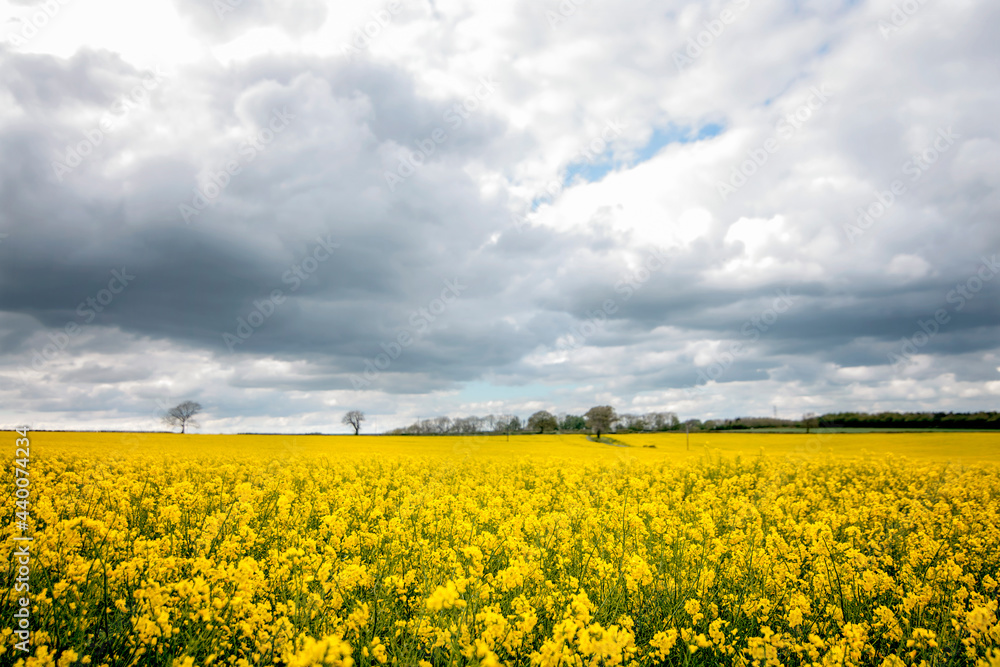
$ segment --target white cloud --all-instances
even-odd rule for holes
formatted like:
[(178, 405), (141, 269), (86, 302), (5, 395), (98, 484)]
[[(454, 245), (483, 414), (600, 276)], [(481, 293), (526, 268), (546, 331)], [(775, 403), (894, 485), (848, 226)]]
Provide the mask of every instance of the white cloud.
[[(156, 397), (195, 397), (213, 407), (206, 429), (338, 430), (340, 407), (365, 407), (375, 430), (454, 410), (524, 410), (551, 404), (575, 411), (608, 399), (628, 409), (675, 409), (689, 416), (726, 416), (843, 409), (995, 407), (997, 334), (994, 282), (960, 312), (896, 375), (887, 357), (945, 302), (945, 295), (998, 248), (998, 94), (991, 82), (999, 50), (993, 36), (1000, 14), (987, 0), (926, 6), (890, 36), (878, 30), (894, 3), (817, 0), (796, 5), (752, 2), (680, 72), (674, 60), (725, 4), (584, 4), (553, 27), (545, 13), (558, 4), (449, 1), (400, 6), (381, 0), (337, 5), (316, 0), (260, 0), (219, 17), (210, 4), (192, 0), (72, 1), (22, 45), (0, 47), (0, 144), (10, 159), (0, 167), (0, 374), (16, 372), (99, 290), (111, 267), (135, 267), (138, 280), (27, 387), (5, 389), (0, 418), (16, 423), (22, 414), (49, 426), (146, 424)], [(158, 65), (171, 75), (60, 183), (51, 162), (80, 144), (121, 96)], [(248, 158), (191, 226), (176, 211), (252, 136), (264, 130), (275, 108), (287, 108), (296, 120)], [(456, 275), (470, 285), (365, 392), (350, 383), (431, 302)], [(289, 298), (233, 355), (220, 336), (276, 288)], [(302, 263), (320, 234), (335, 236), (342, 249), (291, 291), (284, 272)], [(385, 174), (440, 129), (445, 134), (396, 189), (388, 188)], [(734, 341), (745, 350), (708, 389), (686, 392)], [(39, 7), (2, 0), (0, 36), (16, 34)], [(943, 127), (958, 137), (914, 178), (906, 163), (933, 144)], [(461, 387), (486, 378), (508, 399), (466, 400)], [(795, 304), (772, 323), (765, 323), (777, 289), (789, 289)], [(855, 239), (844, 231), (876, 203), (886, 209)], [(496, 88), (460, 116), (447, 114), (481, 87), (484, 77)], [(644, 274), (643, 264), (652, 248), (664, 253), (663, 267)], [(611, 304), (591, 335), (569, 337)], [(519, 230), (509, 218), (536, 203)], [(897, 179), (906, 190), (882, 204)], [(719, 126), (718, 136), (681, 135)], [(349, 58), (343, 48), (358, 38), (362, 46)]]

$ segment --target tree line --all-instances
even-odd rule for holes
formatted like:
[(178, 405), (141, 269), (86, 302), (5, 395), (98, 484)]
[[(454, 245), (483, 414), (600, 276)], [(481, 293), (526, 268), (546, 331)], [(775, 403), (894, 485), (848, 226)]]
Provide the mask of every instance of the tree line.
[(693, 419), (684, 423), (690, 430), (711, 431), (740, 430), (767, 428), (804, 428), (808, 431), (814, 428), (897, 428), (920, 429), (964, 429), (983, 430), (1000, 428), (1000, 412), (881, 412), (875, 413), (853, 412), (838, 412), (821, 414), (806, 413), (801, 419), (793, 420), (763, 417), (741, 417), (733, 419), (712, 419), (704, 421)]
[[(793, 420), (765, 417), (740, 417), (733, 419), (691, 419), (681, 422), (675, 412), (651, 412), (643, 414), (618, 414), (612, 406), (595, 406), (582, 415), (570, 414), (555, 415), (545, 410), (537, 411), (523, 421), (519, 416), (511, 414), (459, 417), (442, 416), (419, 420), (408, 426), (391, 430), (386, 435), (452, 435), (571, 432), (594, 431), (599, 438), (602, 432), (719, 431), (771, 428), (805, 428), (807, 432), (815, 428), (840, 428), (1000, 429), (1000, 412), (987, 411), (971, 413), (951, 412), (842, 412), (821, 414), (807, 413), (799, 420)], [(198, 402), (186, 401), (164, 413), (162, 420), (168, 426), (180, 428), (183, 434), (189, 426), (196, 426), (195, 416), (204, 409)], [(357, 436), (366, 417), (362, 411), (351, 410), (344, 415), (341, 422), (353, 428)]]
[(582, 415), (564, 414), (555, 415), (545, 410), (535, 412), (523, 421), (518, 415), (507, 414), (450, 418), (446, 416), (418, 420), (411, 425), (389, 431), (387, 435), (459, 435), (478, 434), (580, 432), (590, 430), (599, 432), (617, 431), (665, 431), (678, 429), (680, 423), (676, 414), (671, 412), (653, 412), (641, 415), (627, 414), (618, 415), (612, 406), (595, 406)]
[(975, 412), (965, 413), (943, 412), (912, 412), (896, 413), (892, 412), (868, 413), (844, 412), (824, 414), (816, 418), (818, 426), (835, 425), (842, 427), (883, 428), (933, 428), (956, 429), (993, 429), (1000, 428), (1000, 412)]
[(598, 406), (584, 415), (564, 414), (556, 416), (546, 411), (538, 411), (523, 421), (516, 415), (450, 418), (446, 416), (420, 420), (411, 425), (393, 430), (387, 434), (438, 435), (461, 434), (572, 432), (595, 430), (592, 419), (594, 410), (604, 410), (604, 415), (597, 420), (601, 431), (620, 433), (676, 431), (724, 431), (783, 428), (804, 429), (808, 432), (815, 428), (867, 428), (966, 429), (977, 430), (1000, 429), (1000, 412), (881, 412), (877, 413), (849, 412), (826, 413), (821, 415), (807, 413), (800, 419), (784, 419), (768, 417), (740, 417), (729, 419), (689, 419), (681, 422), (674, 412), (652, 412), (644, 414), (618, 414), (609, 406)]

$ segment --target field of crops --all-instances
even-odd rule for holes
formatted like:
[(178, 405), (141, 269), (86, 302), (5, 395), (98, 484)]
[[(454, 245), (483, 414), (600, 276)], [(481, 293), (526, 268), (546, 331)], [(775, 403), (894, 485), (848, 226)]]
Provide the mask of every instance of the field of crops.
[[(617, 447), (587, 441), (583, 436), (409, 437), (230, 436), (30, 433), (30, 592), (16, 592), (18, 528), (6, 521), (2, 555), (7, 578), (0, 604), (0, 664), (65, 665), (560, 665), (999, 665), (1000, 437), (992, 434), (803, 435), (693, 434), (689, 450), (683, 434), (622, 436)], [(31, 654), (16, 650), (18, 599), (30, 593)], [(13, 518), (17, 487), (8, 474), (3, 493)]]

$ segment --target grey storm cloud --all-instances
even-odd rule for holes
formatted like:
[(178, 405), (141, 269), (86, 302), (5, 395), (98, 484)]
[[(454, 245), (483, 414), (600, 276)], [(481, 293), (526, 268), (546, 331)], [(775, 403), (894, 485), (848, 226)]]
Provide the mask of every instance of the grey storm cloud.
[[(366, 406), (377, 429), (431, 414), (512, 411), (541, 402), (558, 410), (582, 410), (598, 398), (700, 414), (766, 412), (777, 395), (791, 407), (871, 408), (865, 391), (914, 382), (933, 391), (932, 404), (962, 409), (995, 406), (1000, 360), (995, 253), (1000, 252), (996, 58), (999, 50), (986, 27), (1000, 25), (997, 10), (979, 1), (944, 19), (930, 6), (888, 36), (879, 32), (886, 3), (807, 3), (795, 14), (770, 6), (751, 7), (684, 69), (674, 63), (712, 14), (695, 6), (672, 5), (654, 18), (633, 2), (614, 11), (585, 5), (553, 26), (543, 10), (525, 3), (487, 10), (407, 7), (349, 58), (341, 48), (384, 5), (371, 5), (343, 20), (334, 5), (312, 0), (172, 1), (181, 27), (209, 49), (240, 43), (257, 30), (276, 28), (288, 45), (221, 59), (209, 54), (151, 64), (89, 42), (69, 55), (2, 44), (0, 54), (0, 375), (13, 381), (3, 391), (6, 415), (31, 415), (39, 424), (148, 426), (159, 402), (193, 397), (209, 407), (209, 429), (318, 430), (337, 428), (341, 408)], [(516, 400), (465, 395), (467, 385), (486, 381), (497, 387), (532, 387)], [(786, 137), (775, 130), (795, 112), (803, 117)], [(919, 410), (922, 403), (893, 398), (884, 407)], [(622, 130), (594, 144), (610, 121)], [(777, 149), (760, 158), (771, 136), (781, 136)], [(310, 38), (330, 43), (327, 50), (302, 47)], [(714, 366), (714, 382), (693, 392)], [(723, 198), (718, 184), (740, 182)], [(827, 92), (808, 108), (811, 90)], [(773, 311), (782, 292), (791, 304)]]

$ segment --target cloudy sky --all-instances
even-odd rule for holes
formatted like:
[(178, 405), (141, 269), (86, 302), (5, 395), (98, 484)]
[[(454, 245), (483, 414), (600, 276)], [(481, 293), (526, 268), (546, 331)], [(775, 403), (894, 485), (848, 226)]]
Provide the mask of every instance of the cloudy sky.
[(581, 411), (610, 403), (621, 412), (676, 411), (682, 419), (853, 410), (980, 410), (1000, 407), (1000, 195), (1000, 41), (1000, 6), (990, 0), (745, 0), (698, 2), (388, 0), (341, 3), (310, 0), (0, 0), (0, 423), (46, 428), (158, 428), (162, 408), (190, 398), (204, 404), (203, 432), (346, 432), (339, 419), (348, 408), (365, 410), (370, 433), (439, 415)]

